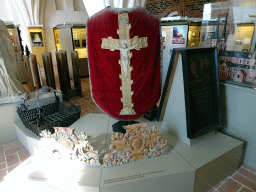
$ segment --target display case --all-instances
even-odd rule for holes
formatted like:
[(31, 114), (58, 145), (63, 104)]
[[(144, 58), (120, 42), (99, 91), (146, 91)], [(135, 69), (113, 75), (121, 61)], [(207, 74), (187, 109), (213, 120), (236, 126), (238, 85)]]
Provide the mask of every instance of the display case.
[[(201, 38), (200, 39), (200, 45), (206, 47), (217, 46), (219, 51), (218, 57), (219, 65), (219, 77), (221, 82), (252, 88), (256, 88), (256, 72), (255, 43), (256, 39), (255, 30), (256, 16), (255, 12), (256, 8), (256, 1), (232, 1), (230, 2), (221, 2), (210, 4), (205, 4), (203, 17)], [(203, 28), (211, 28), (208, 20), (215, 20), (215, 28), (207, 31), (208, 35), (204, 35)]]
[(75, 24), (72, 28), (73, 46), (75, 51), (77, 51), (78, 55), (80, 69), (79, 71), (79, 75), (82, 76), (88, 77), (89, 76), (88, 65), (87, 53), (86, 38), (86, 30), (85, 26), (75, 26)]
[(46, 53), (45, 52), (45, 44), (44, 31), (43, 26), (29, 26), (28, 28), (29, 36), (31, 47), (32, 53), (36, 55), (37, 61), (40, 66), (43, 66), (42, 54)]
[[(86, 30), (85, 25), (81, 24), (63, 24), (65, 25), (60, 24), (53, 28), (55, 43), (56, 51), (58, 51), (62, 50), (67, 51), (68, 61), (68, 63), (72, 63), (71, 54), (72, 49), (78, 53), (79, 70), (79, 75), (82, 77), (87, 77), (89, 76), (88, 63), (87, 55), (86, 38)], [(71, 74), (72, 74), (72, 66), (69, 64), (70, 77), (73, 78)]]
[(187, 47), (199, 47), (200, 45), (200, 40), (201, 30), (202, 22), (200, 21), (193, 21), (195, 22), (190, 22), (188, 32), (188, 38)]

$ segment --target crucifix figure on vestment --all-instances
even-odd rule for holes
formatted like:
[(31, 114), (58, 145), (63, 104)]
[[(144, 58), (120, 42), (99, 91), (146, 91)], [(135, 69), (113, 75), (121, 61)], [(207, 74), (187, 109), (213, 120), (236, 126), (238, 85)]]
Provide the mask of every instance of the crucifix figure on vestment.
[(120, 50), (122, 65), (123, 63), (123, 69), (125, 74), (125, 78), (127, 75), (127, 69), (130, 59), (129, 61), (129, 57), (128, 53), (130, 50), (135, 48), (138, 44), (138, 43), (135, 45), (131, 47), (128, 47), (128, 43), (127, 40), (122, 40), (121, 43), (121, 47), (116, 47), (116, 46), (111, 44), (110, 46), (114, 47), (116, 50)]
[(121, 66), (121, 73), (119, 76), (122, 82), (122, 87), (121, 85), (120, 89), (122, 92), (122, 96), (121, 101), (123, 104), (123, 108), (120, 112), (120, 115), (136, 115), (136, 113), (133, 108), (132, 98), (133, 92), (131, 89), (131, 86), (133, 82), (133, 80), (131, 80), (131, 72), (133, 68), (130, 65), (130, 60), (133, 54), (129, 51), (133, 49), (138, 50), (140, 50), (140, 48), (145, 48), (148, 46), (147, 41), (147, 37), (143, 37), (139, 38), (136, 36), (131, 39), (130, 38), (130, 34), (129, 34), (131, 26), (131, 24), (129, 24), (129, 18), (127, 13), (121, 13), (123, 14), (118, 14), (118, 19), (119, 29), (117, 30), (117, 34), (118, 34), (120, 39), (113, 39), (112, 37), (104, 38), (102, 39), (102, 43), (101, 47), (104, 49), (109, 49), (112, 51), (116, 50), (120, 50), (120, 58), (119, 63)]

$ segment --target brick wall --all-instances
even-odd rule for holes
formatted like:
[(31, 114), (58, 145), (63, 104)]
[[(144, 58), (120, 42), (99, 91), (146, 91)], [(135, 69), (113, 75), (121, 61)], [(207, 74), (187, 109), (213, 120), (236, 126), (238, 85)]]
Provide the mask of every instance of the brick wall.
[(203, 12), (204, 4), (209, 3), (211, 3), (223, 1), (228, 1), (226, 0), (148, 0), (146, 5), (146, 9), (158, 16), (161, 17), (165, 17), (170, 13), (174, 11), (179, 11), (183, 9), (184, 6), (185, 16), (191, 17), (195, 17), (202, 18), (203, 14)]

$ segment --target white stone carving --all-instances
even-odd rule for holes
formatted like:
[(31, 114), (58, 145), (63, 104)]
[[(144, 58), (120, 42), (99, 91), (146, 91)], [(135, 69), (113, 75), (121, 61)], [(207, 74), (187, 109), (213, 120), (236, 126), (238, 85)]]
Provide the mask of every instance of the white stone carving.
[(11, 41), (9, 33), (4, 23), (0, 19), (0, 73), (0, 104), (13, 102), (17, 102), (27, 98), (27, 93), (26, 91), (21, 84), (18, 79), (16, 57), (15, 58), (14, 48)]
[(55, 133), (53, 134), (49, 131), (44, 130), (40, 133), (41, 139), (38, 145), (34, 151), (34, 157), (52, 159), (75, 160), (82, 162), (84, 164), (96, 165), (100, 165), (99, 160), (99, 155), (98, 151), (94, 150), (92, 144), (88, 140), (88, 135), (83, 132), (79, 133), (78, 135), (74, 134), (74, 128), (56, 127), (55, 129)]

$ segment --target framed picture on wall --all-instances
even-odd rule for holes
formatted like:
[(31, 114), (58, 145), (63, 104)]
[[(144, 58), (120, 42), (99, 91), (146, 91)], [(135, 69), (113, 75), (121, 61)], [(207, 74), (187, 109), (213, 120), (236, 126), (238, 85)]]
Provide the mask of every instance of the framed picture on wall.
[(32, 45), (32, 47), (43, 47), (43, 43), (42, 32), (30, 32), (31, 39)]
[(74, 43), (75, 47), (80, 47), (80, 41), (78, 40), (74, 40)]
[(250, 52), (254, 31), (255, 26), (254, 23), (240, 23), (242, 24), (237, 24), (236, 34), (235, 37), (235, 41), (233, 50), (236, 51), (245, 51)]
[(82, 46), (85, 47), (86, 47), (86, 39), (83, 39), (82, 42)]
[(187, 32), (187, 26), (174, 26), (173, 29), (173, 33), (172, 44), (186, 44)]

